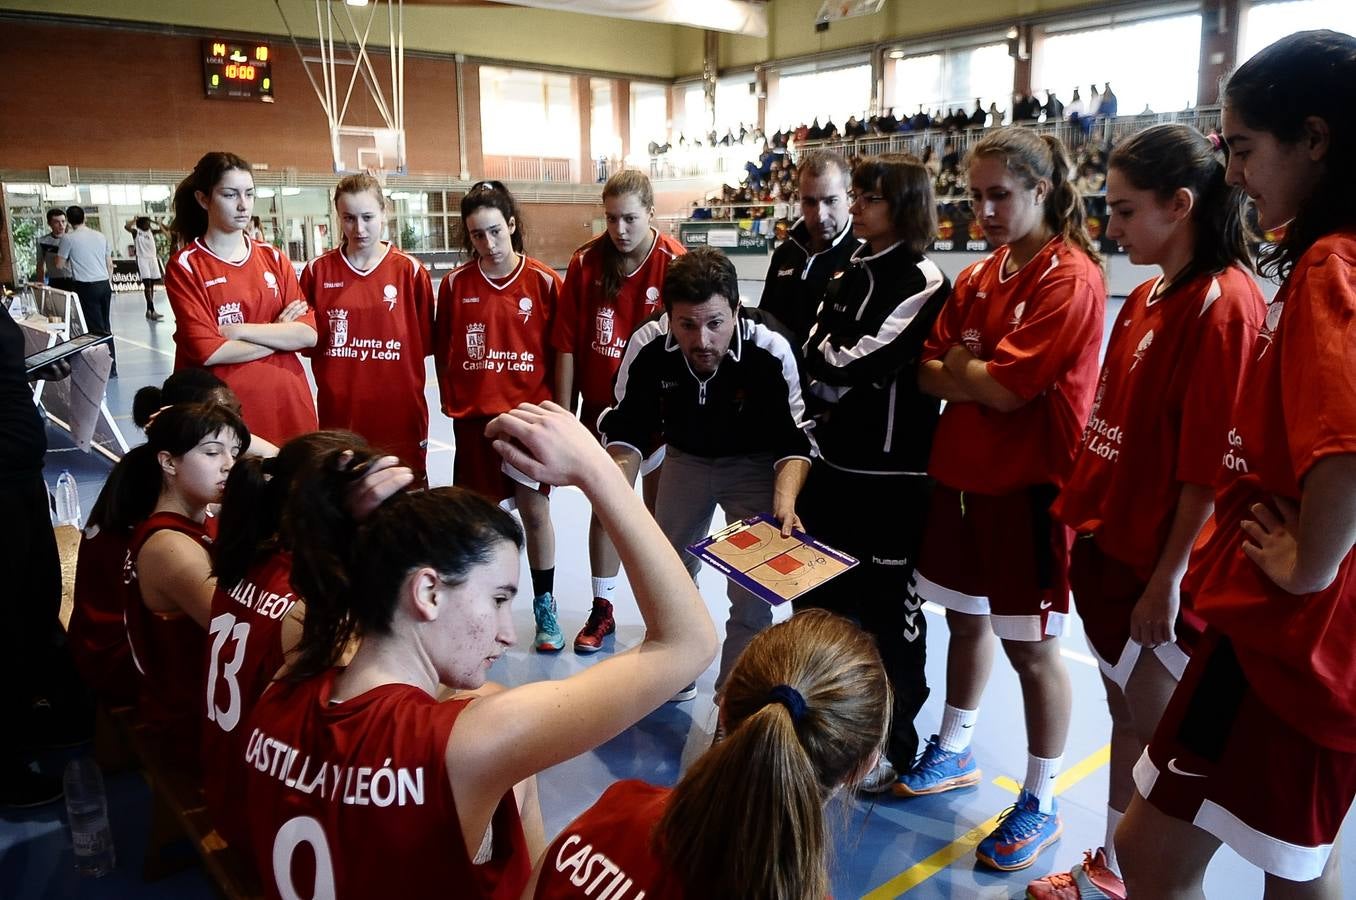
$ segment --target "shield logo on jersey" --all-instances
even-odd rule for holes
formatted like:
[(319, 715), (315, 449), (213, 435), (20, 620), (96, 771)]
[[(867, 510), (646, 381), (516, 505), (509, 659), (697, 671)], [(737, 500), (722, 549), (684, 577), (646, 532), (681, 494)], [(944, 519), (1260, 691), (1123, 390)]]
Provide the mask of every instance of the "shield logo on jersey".
[(983, 345), (981, 332), (977, 329), (963, 329), (961, 336), (962, 343), (970, 353), (977, 357), (982, 356)]
[(598, 312), (596, 319), (596, 343), (600, 346), (609, 346), (612, 342), (614, 335), (615, 319), (615, 312), (612, 308), (603, 307)]
[(480, 360), (484, 358), (486, 353), (485, 332), (485, 323), (468, 323), (466, 331), (466, 348), (468, 357), (473, 360)]
[(645, 295), (646, 311), (647, 315), (651, 310), (650, 308), (659, 304), (660, 300), (660, 292), (658, 288), (654, 286), (647, 287)]
[(384, 300), (387, 304), (390, 311), (393, 311), (396, 304), (398, 293), (397, 288), (392, 284), (386, 284), (383, 289), (383, 294)]
[(520, 298), (518, 306), (519, 310), (519, 315), (522, 316), (524, 323), (528, 322), (533, 310), (533, 301), (527, 296)]
[(221, 326), (239, 324), (245, 324), (245, 319), (242, 309), (242, 304), (238, 302), (224, 303), (218, 307), (217, 316), (218, 325)]
[(1101, 374), (1096, 391), (1092, 408), (1091, 415), (1095, 416), (1098, 412), (1102, 403), (1107, 387), (1107, 371), (1104, 367)]
[(1138, 365), (1151, 345), (1155, 334), (1151, 328), (1140, 341), (1134, 353), (1134, 361), (1130, 368), (1131, 372)]
[(348, 330), (348, 309), (333, 309), (328, 312), (328, 318), (330, 330), (330, 349), (343, 348), (347, 344)]

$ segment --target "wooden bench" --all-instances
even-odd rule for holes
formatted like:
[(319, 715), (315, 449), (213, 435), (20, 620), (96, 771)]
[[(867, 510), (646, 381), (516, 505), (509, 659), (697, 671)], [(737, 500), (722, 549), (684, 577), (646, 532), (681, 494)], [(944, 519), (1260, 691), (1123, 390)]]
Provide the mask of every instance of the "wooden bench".
[(132, 708), (109, 710), (109, 716), (119, 736), (140, 760), (142, 773), (152, 792), (152, 813), (142, 877), (147, 881), (159, 880), (192, 865), (192, 857), (167, 851), (186, 838), (221, 895), (229, 900), (254, 900), (262, 897), (262, 889), (248, 854), (228, 845), (212, 825), (198, 778), (163, 758), (152, 735), (135, 722)]

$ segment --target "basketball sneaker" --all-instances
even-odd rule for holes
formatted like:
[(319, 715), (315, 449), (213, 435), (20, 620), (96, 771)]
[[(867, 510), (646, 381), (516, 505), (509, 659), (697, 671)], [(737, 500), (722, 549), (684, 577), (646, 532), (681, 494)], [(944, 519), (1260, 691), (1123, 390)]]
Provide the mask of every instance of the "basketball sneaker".
[(957, 752), (944, 751), (940, 746), (938, 736), (934, 734), (928, 739), (925, 749), (911, 769), (901, 775), (893, 787), (894, 794), (901, 797), (914, 797), (941, 793), (977, 784), (981, 777), (972, 748)]
[(857, 786), (857, 790), (864, 793), (877, 794), (883, 793), (889, 790), (899, 777), (897, 771), (889, 760), (882, 755), (875, 767)]
[(574, 649), (576, 653), (591, 654), (601, 649), (604, 638), (616, 632), (612, 605), (609, 601), (595, 597), (588, 621), (575, 638)]
[(671, 697), (669, 701), (675, 703), (688, 701), (694, 699), (697, 695), (697, 686), (695, 681), (680, 690)]
[(533, 610), (536, 628), (535, 647), (538, 652), (557, 652), (563, 649), (564, 639), (557, 620), (556, 607), (552, 593), (546, 592), (533, 599)]
[(1023, 790), (1014, 806), (1005, 812), (993, 832), (981, 841), (976, 851), (977, 859), (986, 865), (1002, 871), (1018, 870), (1031, 865), (1042, 850), (1056, 841), (1062, 832), (1062, 822), (1054, 809), (1049, 813), (1040, 812), (1037, 796)]
[(1100, 847), (1095, 851), (1086, 851), (1083, 862), (1074, 866), (1070, 872), (1053, 873), (1030, 883), (1025, 896), (1030, 900), (1126, 900), (1127, 894), (1123, 881), (1107, 866), (1104, 850)]

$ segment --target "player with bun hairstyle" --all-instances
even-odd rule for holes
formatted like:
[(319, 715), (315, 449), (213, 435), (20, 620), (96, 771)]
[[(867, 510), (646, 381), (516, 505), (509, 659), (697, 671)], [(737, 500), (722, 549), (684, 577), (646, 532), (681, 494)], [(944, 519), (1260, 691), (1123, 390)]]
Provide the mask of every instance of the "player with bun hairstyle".
[(300, 286), (313, 311), (318, 339), (310, 355), (317, 388), (317, 408), (320, 428), (349, 430), (362, 435), (376, 447), (396, 455), (425, 481), (429, 419), (425, 392), (425, 357), (433, 353), (434, 300), (430, 277), (420, 262), (381, 238), (385, 223), (385, 198), (380, 184), (369, 174), (356, 174), (341, 178), (333, 193), (342, 235), (341, 245), (309, 262), (301, 274)]
[(456, 450), (452, 482), (517, 509), (523, 523), (534, 599), (535, 649), (555, 653), (565, 646), (557, 620), (554, 593), (555, 537), (550, 514), (549, 489), (504, 464), (486, 433), (490, 420), (522, 403), (539, 403), (551, 398), (554, 356), (548, 340), (560, 297), (561, 281), (552, 268), (524, 253), (525, 224), (513, 195), (498, 181), (483, 181), (474, 186), (461, 200), (462, 239), (470, 261), (447, 275), (439, 289), (435, 361), (444, 414), (453, 419)]
[[(873, 640), (849, 621), (822, 610), (807, 610), (756, 635), (736, 662), (726, 686), (720, 714), (727, 736), (696, 761), (672, 790), (633, 780), (617, 782), (560, 834), (539, 862), (528, 896), (543, 900), (600, 896), (614, 883), (628, 896), (730, 898), (774, 897), (789, 900), (819, 900), (829, 895), (828, 860), (833, 839), (824, 808), (841, 789), (851, 790), (872, 768), (886, 741), (891, 705), (889, 683)], [(580, 852), (586, 845), (618, 868), (591, 892), (582, 876), (589, 858)]]
[(176, 319), (176, 370), (192, 366), (210, 367), (238, 396), (247, 424), (274, 445), (317, 427), (315, 407), (305, 374), (295, 351), (316, 345), (315, 319), (302, 296), (292, 265), (278, 249), (253, 240), (245, 234), (254, 204), (254, 184), (250, 164), (232, 153), (210, 152), (176, 188), (172, 228), (181, 247), (172, 256), (165, 275), (166, 291)]
[[(135, 521), (111, 522), (108, 515), (112, 492), (106, 481), (87, 517), (77, 559), (72, 610), (67, 635), (72, 657), (85, 684), (108, 706), (134, 705), (138, 684), (124, 622), (125, 593), (122, 574)], [(239, 403), (227, 385), (206, 369), (187, 368), (170, 375), (161, 387), (149, 386), (139, 389), (133, 397), (132, 420), (143, 431), (161, 408), (180, 403), (217, 403), (239, 414)], [(277, 451), (266, 442), (252, 438), (247, 452)]]
[(1350, 175), (1356, 163), (1356, 37), (1331, 31), (1310, 31), (1286, 36), (1255, 55), (1230, 76), (1223, 90), (1223, 136), (1230, 150), (1226, 178), (1252, 198), (1260, 228), (1284, 234), (1262, 257), (1262, 272), (1284, 279), (1258, 335), (1228, 427), (1214, 502), (1214, 529), (1192, 557), (1182, 590), (1208, 627), (1133, 774), (1137, 792), (1115, 838), (1131, 897), (1200, 897), (1205, 870), (1222, 842), (1266, 873), (1266, 897), (1342, 897), (1338, 846), (1342, 824), (1356, 797), (1356, 440), (1356, 355), (1350, 339), (1356, 312), (1356, 190)]
[(1167, 124), (1145, 129), (1119, 144), (1110, 159), (1107, 183), (1108, 237), (1120, 243), (1133, 264), (1159, 266), (1162, 274), (1133, 290), (1113, 325), (1088, 426), (1075, 465), (1052, 511), (1079, 536), (1071, 553), (1070, 584), (1091, 647), (1101, 669), (1112, 721), (1110, 791), (1105, 842), (1070, 873), (1055, 873), (1032, 884), (1027, 892), (1038, 900), (1067, 896), (1071, 885), (1083, 896), (1125, 896), (1114, 845), (1115, 831), (1134, 793), (1132, 767), (1148, 742), (1187, 663), (1190, 643), (1201, 624), (1182, 603), (1180, 586), (1192, 545), (1213, 508), (1213, 487), (1245, 366), (1265, 314), (1265, 303), (1252, 277), (1242, 212), (1243, 191), (1226, 183), (1223, 149), (1187, 125)]
[[(609, 740), (656, 708), (708, 666), (717, 648), (714, 627), (681, 562), (600, 444), (568, 411), (549, 402), (525, 405), (492, 421), (487, 431), (504, 460), (536, 481), (579, 485), (612, 535), (631, 574), (646, 629), (642, 644), (563, 679), (526, 684), (482, 697), (437, 701), (442, 686), (469, 690), (484, 684), (488, 670), (515, 642), (511, 603), (517, 589), (522, 532), (513, 517), (477, 493), (456, 487), (396, 495), (353, 529), (344, 514), (321, 496), (297, 505), (296, 527), (310, 539), (294, 549), (293, 581), (307, 601), (302, 643), (288, 679), (265, 690), (247, 727), (247, 799), (254, 855), (271, 897), (296, 896), (292, 859), (314, 860), (315, 882), (346, 898), (390, 892), (408, 900), (445, 896), (452, 884), (460, 897), (519, 897), (541, 846), (529, 846), (511, 789), (528, 777)], [(334, 667), (355, 633), (362, 642), (347, 667)], [(278, 753), (308, 764), (305, 775), (282, 768)]]
[(191, 770), (197, 770), (205, 638), (214, 587), (209, 548), (217, 529), (207, 507), (219, 502), (229, 472), (250, 441), (250, 433), (235, 411), (217, 403), (175, 404), (160, 409), (146, 426), (147, 442), (129, 451), (110, 474), (106, 487), (105, 528), (132, 528), (124, 571), (126, 628), (132, 656), (139, 675), (137, 716), (154, 734), (167, 762)]
[[(614, 174), (605, 184), (602, 195), (607, 231), (576, 250), (569, 264), (562, 289), (560, 307), (550, 336), (556, 353), (555, 400), (567, 409), (574, 409), (576, 397), (580, 398), (581, 420), (596, 433), (599, 417), (613, 402), (613, 387), (627, 341), (642, 322), (662, 309), (661, 290), (669, 262), (684, 252), (683, 246), (651, 225), (654, 209), (653, 185), (641, 171), (629, 169)], [(576, 653), (596, 653), (615, 628), (612, 603), (619, 571), (617, 555), (595, 516), (590, 521), (589, 552), (594, 602), (587, 622), (574, 640)], [(647, 507), (653, 512), (658, 489), (658, 470), (663, 458), (662, 451), (651, 458), (641, 472)]]
[(1062, 831), (1053, 793), (1069, 728), (1072, 694), (1058, 642), (1068, 615), (1068, 557), (1073, 533), (1051, 517), (1050, 508), (1068, 475), (1093, 401), (1107, 295), (1098, 255), (1084, 227), (1083, 207), (1066, 151), (1057, 139), (1020, 128), (994, 129), (972, 147), (966, 162), (974, 212), (996, 252), (962, 271), (925, 348), (921, 389), (948, 402), (937, 427), (928, 470), (936, 481), (917, 569), (917, 597), (946, 606), (949, 632), (946, 705), (941, 727), (911, 771), (902, 775), (894, 790), (901, 796), (932, 794), (978, 783), (980, 775), (971, 746), (980, 698), (992, 667), (995, 633), (1018, 675), (1025, 703), (1028, 769), (1017, 803), (976, 849), (980, 862), (1003, 871), (1027, 867)]

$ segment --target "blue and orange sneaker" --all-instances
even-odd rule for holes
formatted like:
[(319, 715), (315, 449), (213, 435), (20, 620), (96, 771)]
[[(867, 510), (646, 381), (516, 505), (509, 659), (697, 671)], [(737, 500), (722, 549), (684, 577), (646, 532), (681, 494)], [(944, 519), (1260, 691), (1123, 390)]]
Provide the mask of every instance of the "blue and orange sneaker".
[(934, 734), (928, 739), (925, 749), (911, 769), (901, 774), (892, 789), (897, 797), (914, 797), (941, 793), (977, 784), (981, 777), (971, 747), (959, 752), (944, 751), (940, 746), (938, 736)]
[(538, 652), (557, 652), (563, 649), (564, 639), (557, 620), (555, 600), (549, 591), (533, 599), (533, 610), (536, 628), (535, 647)]
[(979, 861), (990, 867), (1003, 871), (1014, 871), (1030, 866), (1042, 850), (1056, 841), (1062, 832), (1062, 822), (1056, 810), (1046, 813), (1040, 811), (1039, 802), (1035, 795), (1023, 790), (1014, 806), (1005, 812), (993, 832), (980, 842), (975, 853)]

